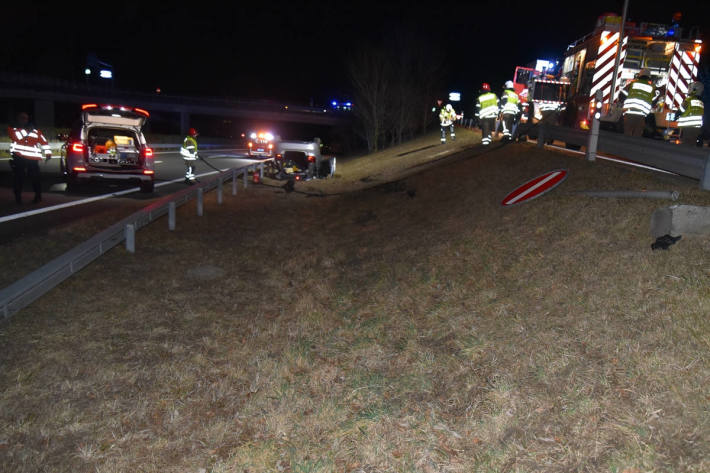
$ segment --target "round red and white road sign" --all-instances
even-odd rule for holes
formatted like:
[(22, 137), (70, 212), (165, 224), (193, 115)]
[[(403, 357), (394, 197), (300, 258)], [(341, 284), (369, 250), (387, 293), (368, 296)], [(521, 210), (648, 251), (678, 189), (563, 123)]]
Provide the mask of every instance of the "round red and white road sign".
[(567, 169), (558, 169), (546, 173), (531, 180), (518, 187), (506, 196), (500, 204), (506, 206), (514, 205), (531, 200), (542, 195), (551, 190), (564, 181), (568, 173)]

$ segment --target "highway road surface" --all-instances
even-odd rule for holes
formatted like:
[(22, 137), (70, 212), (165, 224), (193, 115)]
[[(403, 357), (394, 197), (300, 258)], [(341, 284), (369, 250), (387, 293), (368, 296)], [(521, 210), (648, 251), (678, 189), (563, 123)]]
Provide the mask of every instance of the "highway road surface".
[[(136, 184), (107, 182), (97, 182), (88, 184), (75, 192), (67, 192), (60, 173), (58, 157), (40, 165), (42, 178), (42, 203), (32, 204), (33, 194), (30, 182), (26, 179), (22, 206), (15, 203), (12, 187), (13, 178), (7, 157), (0, 159), (0, 243), (9, 241), (23, 234), (32, 233), (44, 233), (57, 224), (63, 224), (103, 213), (107, 210), (125, 209), (125, 216), (147, 205), (154, 200), (184, 188), (184, 161), (177, 151), (156, 151), (154, 155), (156, 172), (154, 193), (150, 194), (139, 193)], [(201, 156), (211, 165), (219, 169), (237, 168), (260, 161), (246, 157), (246, 150), (225, 148), (199, 152)], [(215, 174), (216, 171), (203, 162), (197, 161), (195, 174), (205, 176)]]

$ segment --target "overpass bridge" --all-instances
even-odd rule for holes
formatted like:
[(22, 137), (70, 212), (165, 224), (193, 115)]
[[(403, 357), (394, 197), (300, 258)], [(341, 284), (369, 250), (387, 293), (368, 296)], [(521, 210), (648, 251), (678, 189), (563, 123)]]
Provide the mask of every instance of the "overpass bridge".
[(0, 72), (0, 99), (12, 99), (31, 100), (34, 104), (34, 122), (41, 127), (55, 127), (55, 104), (59, 102), (80, 104), (85, 103), (119, 103), (143, 108), (153, 112), (165, 112), (180, 115), (180, 134), (185, 134), (190, 126), (190, 116), (196, 114), (217, 117), (242, 118), (257, 120), (333, 126), (347, 122), (350, 116), (347, 112), (340, 112), (327, 108), (286, 104), (268, 100), (243, 100), (213, 97), (196, 97), (156, 94), (149, 94), (32, 75)]

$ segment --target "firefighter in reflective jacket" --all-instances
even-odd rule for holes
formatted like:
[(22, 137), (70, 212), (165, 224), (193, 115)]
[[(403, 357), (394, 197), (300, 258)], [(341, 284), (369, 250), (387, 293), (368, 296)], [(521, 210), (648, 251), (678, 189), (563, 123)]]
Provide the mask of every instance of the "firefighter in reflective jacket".
[(688, 95), (681, 105), (676, 117), (681, 133), (682, 144), (691, 146), (696, 145), (703, 125), (704, 104), (701, 98), (704, 90), (703, 83), (695, 81), (691, 84)]
[(442, 100), (438, 98), (436, 106), (432, 108), (432, 112), (438, 116), (440, 122), (441, 136), (441, 143), (446, 144), (446, 129), (449, 128), (451, 140), (455, 141), (455, 130), (454, 123), (458, 116), (452, 106), (448, 104), (444, 106)]
[(196, 137), (200, 136), (195, 128), (190, 128), (188, 133), (183, 142), (180, 152), (184, 160), (186, 168), (185, 181), (186, 184), (192, 184), (196, 180), (194, 172), (195, 168), (195, 162), (198, 158), (197, 150), (198, 150)]
[(492, 140), (492, 132), (495, 126), (495, 121), (499, 111), (499, 101), (497, 96), (492, 92), (489, 83), (483, 83), (479, 92), (479, 96), (476, 102), (476, 110), (475, 114), (482, 132), (482, 144), (486, 146), (490, 144)]
[(505, 84), (503, 93), (500, 101), (501, 105), (501, 109), (503, 132), (503, 136), (505, 140), (510, 141), (512, 138), (512, 132), (516, 116), (520, 113), (520, 101), (518, 95), (514, 90), (514, 86), (513, 82), (509, 80)]
[(25, 173), (29, 177), (35, 194), (33, 202), (37, 203), (41, 201), (41, 188), (39, 162), (44, 158), (47, 162), (51, 157), (51, 149), (48, 141), (40, 131), (29, 124), (29, 115), (22, 111), (17, 118), (17, 127), (8, 127), (8, 133), (11, 140), (10, 148), (11, 160), (10, 164), (14, 174), (14, 191), (16, 202), (22, 204), (21, 195), (23, 189)]
[(643, 135), (646, 117), (651, 113), (654, 101), (657, 95), (655, 86), (647, 69), (642, 69), (637, 76), (622, 92), (626, 97), (623, 104), (624, 126), (624, 135), (633, 136), (639, 137)]

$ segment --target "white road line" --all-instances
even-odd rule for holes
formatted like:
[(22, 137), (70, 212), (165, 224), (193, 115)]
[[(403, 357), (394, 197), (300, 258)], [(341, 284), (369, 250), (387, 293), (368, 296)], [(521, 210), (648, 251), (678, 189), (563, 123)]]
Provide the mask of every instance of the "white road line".
[[(139, 186), (121, 191), (105, 194), (84, 199), (32, 210), (0, 217), (0, 223), (25, 218), (31, 216), (54, 211), (107, 199), (113, 197), (121, 196), (139, 191)], [(160, 187), (184, 181), (184, 177), (157, 183), (156, 182), (155, 187)], [(216, 171), (212, 171), (197, 175), (196, 177), (202, 177), (218, 173)], [(230, 169), (222, 169), (222, 171), (226, 171)]]
[[(662, 173), (673, 175), (677, 175), (679, 174), (665, 170), (642, 164), (624, 160), (609, 157), (598, 154), (597, 153), (596, 158), (603, 160), (614, 162), (631, 166), (649, 170), (656, 171)], [(583, 155), (586, 155), (586, 153), (582, 151), (573, 150), (561, 147), (554, 145), (545, 144), (545, 148), (546, 147), (557, 149), (566, 152)], [(538, 143), (534, 139), (529, 142)]]

